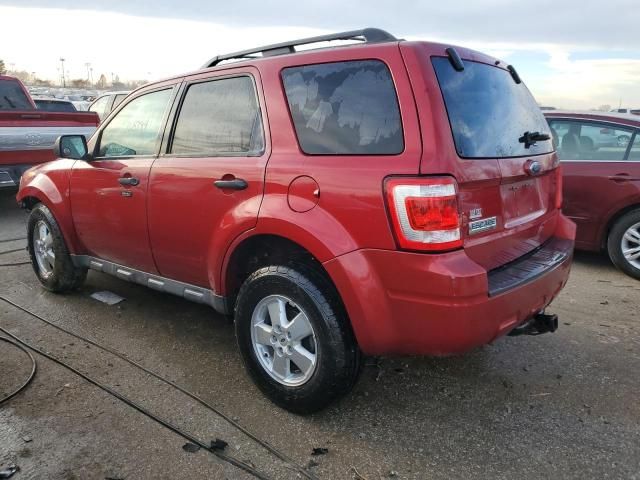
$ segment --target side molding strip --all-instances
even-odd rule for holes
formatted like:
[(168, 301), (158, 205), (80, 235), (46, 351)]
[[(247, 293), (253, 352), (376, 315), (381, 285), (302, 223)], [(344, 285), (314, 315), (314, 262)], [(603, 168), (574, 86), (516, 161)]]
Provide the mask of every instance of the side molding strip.
[(211, 290), (130, 268), (111, 262), (94, 257), (83, 255), (70, 255), (75, 266), (87, 268), (108, 274), (130, 282), (146, 286), (155, 290), (176, 295), (197, 303), (201, 303), (210, 306), (220, 313), (225, 315), (230, 314), (227, 304), (226, 297), (218, 295)]

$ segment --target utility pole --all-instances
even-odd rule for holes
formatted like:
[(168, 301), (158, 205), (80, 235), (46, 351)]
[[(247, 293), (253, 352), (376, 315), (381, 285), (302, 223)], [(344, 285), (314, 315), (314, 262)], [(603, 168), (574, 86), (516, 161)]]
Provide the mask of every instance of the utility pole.
[(63, 88), (66, 88), (66, 83), (64, 65), (65, 59), (61, 57), (60, 57), (62, 76)]
[(85, 65), (87, 69), (87, 81), (90, 82), (91, 82), (90, 69), (91, 63), (87, 62)]
[(89, 72), (90, 70), (90, 83), (92, 87), (94, 85), (93, 78), (93, 67), (90, 67)]

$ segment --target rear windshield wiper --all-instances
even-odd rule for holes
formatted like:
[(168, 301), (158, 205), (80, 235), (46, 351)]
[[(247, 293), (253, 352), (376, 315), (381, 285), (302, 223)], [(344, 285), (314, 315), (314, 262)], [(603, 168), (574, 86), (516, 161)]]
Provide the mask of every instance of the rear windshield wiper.
[(550, 136), (547, 133), (533, 132), (526, 131), (518, 140), (520, 143), (524, 143), (525, 148), (529, 148), (537, 142), (542, 141), (549, 140)]

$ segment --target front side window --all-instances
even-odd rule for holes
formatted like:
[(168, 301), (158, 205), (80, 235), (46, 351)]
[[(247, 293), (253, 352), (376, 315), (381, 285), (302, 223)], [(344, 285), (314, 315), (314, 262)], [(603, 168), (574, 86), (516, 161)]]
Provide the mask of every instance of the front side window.
[(560, 160), (614, 161), (620, 161), (624, 160), (628, 146), (632, 136), (632, 131), (624, 128), (620, 128), (607, 124), (569, 120), (549, 120), (553, 139)]
[(164, 115), (171, 99), (172, 89), (167, 89), (146, 94), (134, 99), (124, 106), (102, 131), (98, 156), (103, 157), (149, 155), (156, 154)]
[(332, 154), (355, 155), (400, 154), (404, 148), (404, 143), (400, 113), (395, 88), (388, 68), (383, 62), (375, 60), (363, 60), (310, 65), (283, 69), (282, 76), (286, 95), (301, 149), (308, 154)]
[(541, 140), (528, 147), (522, 140), (525, 132), (548, 134), (549, 128), (536, 102), (524, 83), (517, 83), (507, 70), (492, 65), (464, 60), (464, 71), (457, 71), (452, 65), (449, 59), (444, 57), (433, 57), (432, 62), (443, 97), (448, 115), (458, 155), (464, 158), (499, 158), (538, 155), (551, 152), (553, 148), (551, 140)]
[(171, 152), (178, 155), (207, 156), (217, 156), (228, 154), (259, 155), (264, 149), (264, 138), (258, 101), (253, 80), (247, 76), (224, 78), (190, 85), (186, 92), (177, 120), (171, 148)]

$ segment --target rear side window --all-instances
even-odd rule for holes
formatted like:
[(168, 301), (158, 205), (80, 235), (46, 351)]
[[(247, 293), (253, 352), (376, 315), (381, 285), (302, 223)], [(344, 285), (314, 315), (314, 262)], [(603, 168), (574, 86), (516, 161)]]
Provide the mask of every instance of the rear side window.
[(402, 127), (397, 97), (389, 70), (382, 61), (366, 60), (311, 65), (284, 69), (282, 75), (284, 86), (300, 147), (306, 154), (341, 154), (345, 155), (384, 154), (400, 154), (404, 148)]
[(433, 57), (432, 61), (445, 103), (458, 155), (467, 158), (499, 158), (536, 155), (553, 151), (552, 140), (540, 141), (527, 148), (519, 140), (525, 132), (537, 132), (549, 134), (549, 128), (539, 108), (530, 92), (523, 83), (516, 83), (509, 72), (501, 68), (476, 62), (464, 61), (464, 71), (456, 71), (447, 57)]
[(0, 110), (14, 109), (21, 110), (32, 110), (33, 107), (18, 82), (11, 80), (0, 80)]
[(253, 80), (246, 76), (203, 82), (191, 85), (186, 92), (176, 124), (171, 150), (175, 154), (206, 156), (219, 156), (225, 154), (236, 154), (253, 155), (261, 154), (264, 149), (264, 139), (258, 102)]

